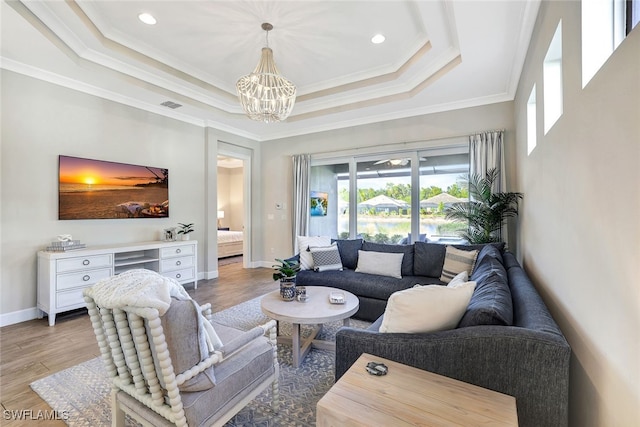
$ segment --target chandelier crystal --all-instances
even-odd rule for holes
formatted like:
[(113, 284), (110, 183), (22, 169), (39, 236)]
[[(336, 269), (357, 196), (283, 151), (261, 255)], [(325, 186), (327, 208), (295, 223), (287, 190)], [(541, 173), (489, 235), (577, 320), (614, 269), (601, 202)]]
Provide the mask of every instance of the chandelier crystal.
[(294, 106), (296, 95), (296, 87), (292, 82), (280, 75), (274, 61), (272, 49), (268, 47), (268, 32), (274, 27), (268, 23), (263, 23), (261, 28), (267, 32), (267, 46), (263, 48), (260, 60), (253, 72), (240, 78), (236, 84), (237, 93), (241, 104), (248, 117), (254, 120), (267, 123), (283, 121), (289, 116)]

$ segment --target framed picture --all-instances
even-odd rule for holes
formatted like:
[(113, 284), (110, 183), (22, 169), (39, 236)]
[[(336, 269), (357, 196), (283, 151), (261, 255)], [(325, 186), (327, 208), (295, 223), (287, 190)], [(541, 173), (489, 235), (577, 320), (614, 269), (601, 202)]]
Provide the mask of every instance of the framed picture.
[(310, 216), (327, 216), (328, 200), (328, 193), (324, 192), (312, 191), (310, 193)]
[(164, 231), (163, 240), (168, 241), (175, 241), (177, 238), (176, 228), (167, 228), (169, 229), (164, 229)]
[(165, 218), (169, 217), (169, 170), (164, 168), (145, 166), (59, 155), (59, 220), (98, 219)]

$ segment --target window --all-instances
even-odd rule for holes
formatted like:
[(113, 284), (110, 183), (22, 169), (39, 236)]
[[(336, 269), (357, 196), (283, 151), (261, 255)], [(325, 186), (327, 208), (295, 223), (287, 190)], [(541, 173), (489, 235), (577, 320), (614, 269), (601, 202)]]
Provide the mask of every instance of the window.
[(537, 144), (537, 122), (536, 99), (536, 85), (534, 84), (527, 103), (527, 139), (528, 155), (532, 153), (535, 148)]
[(403, 244), (418, 240), (459, 242), (457, 231), (466, 228), (466, 224), (456, 223), (445, 218), (444, 209), (451, 203), (468, 200), (468, 192), (465, 179), (468, 174), (469, 166), (468, 146), (443, 149), (354, 156), (347, 159), (314, 161), (311, 170), (311, 190), (328, 194), (328, 207), (326, 216), (310, 216), (310, 234), (315, 235), (329, 235), (335, 238), (347, 238), (360, 237), (373, 242)]
[(581, 5), (582, 33), (582, 87), (585, 87), (617, 47), (636, 25), (640, 19), (640, 0), (582, 0)]
[(563, 112), (563, 102), (562, 61), (562, 20), (558, 25), (545, 57), (543, 65), (543, 85), (544, 107), (544, 133), (546, 134), (561, 116)]
[(640, 0), (626, 0), (626, 17), (625, 34), (628, 35), (631, 31), (640, 21)]

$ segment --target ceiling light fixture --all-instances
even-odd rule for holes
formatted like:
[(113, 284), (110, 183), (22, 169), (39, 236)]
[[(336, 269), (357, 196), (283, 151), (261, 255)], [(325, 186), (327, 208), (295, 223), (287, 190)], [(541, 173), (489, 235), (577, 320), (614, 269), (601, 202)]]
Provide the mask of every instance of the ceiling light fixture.
[(268, 46), (268, 35), (273, 26), (269, 23), (263, 23), (261, 27), (266, 33), (266, 47), (262, 48), (261, 58), (253, 72), (240, 78), (236, 84), (237, 93), (242, 107), (249, 118), (267, 123), (283, 121), (289, 116), (294, 106), (296, 95), (296, 86), (290, 81), (279, 74), (273, 58), (273, 52)]
[(158, 22), (156, 20), (151, 14), (147, 13), (141, 13), (138, 15), (138, 19), (142, 22), (148, 25), (154, 25)]
[(371, 42), (375, 44), (379, 44), (383, 43), (386, 39), (384, 35), (380, 34), (376, 34), (371, 38)]

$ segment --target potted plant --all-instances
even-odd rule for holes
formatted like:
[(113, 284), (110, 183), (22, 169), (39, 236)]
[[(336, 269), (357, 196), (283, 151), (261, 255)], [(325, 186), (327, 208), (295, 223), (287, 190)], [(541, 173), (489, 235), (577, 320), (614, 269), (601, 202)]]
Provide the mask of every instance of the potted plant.
[(295, 297), (295, 281), (297, 273), (300, 269), (300, 262), (293, 260), (288, 260), (276, 259), (277, 263), (273, 265), (274, 272), (273, 275), (273, 280), (280, 280), (280, 293), (282, 298), (286, 301), (292, 301)]
[(189, 233), (194, 232), (194, 227), (193, 229), (194, 224), (192, 223), (187, 224), (179, 223), (179, 229), (177, 233), (182, 235), (182, 240), (189, 240)]
[(492, 187), (499, 174), (498, 170), (494, 168), (487, 171), (485, 175), (473, 174), (468, 178), (469, 192), (472, 199), (468, 202), (454, 203), (445, 209), (445, 214), (447, 219), (466, 221), (468, 225), (467, 230), (461, 232), (460, 236), (465, 239), (471, 244), (502, 242), (501, 230), (505, 220), (509, 217), (514, 217), (518, 215), (518, 201), (523, 198), (523, 194), (518, 192), (502, 192), (494, 193)]

